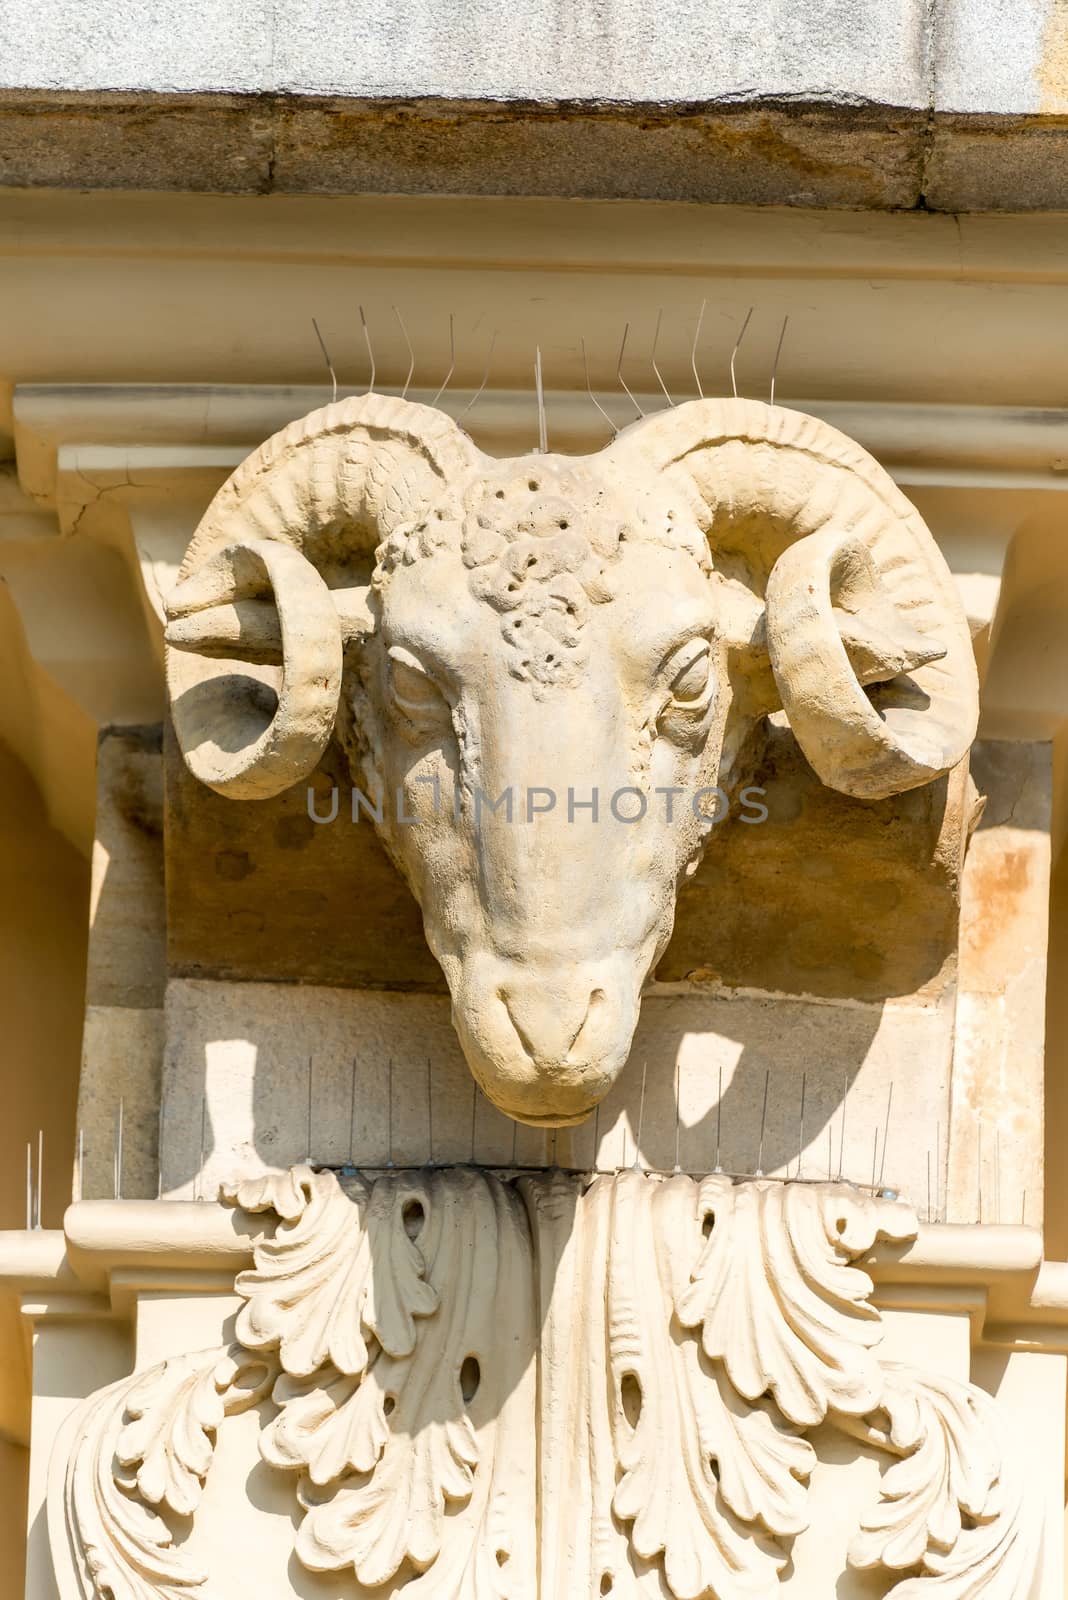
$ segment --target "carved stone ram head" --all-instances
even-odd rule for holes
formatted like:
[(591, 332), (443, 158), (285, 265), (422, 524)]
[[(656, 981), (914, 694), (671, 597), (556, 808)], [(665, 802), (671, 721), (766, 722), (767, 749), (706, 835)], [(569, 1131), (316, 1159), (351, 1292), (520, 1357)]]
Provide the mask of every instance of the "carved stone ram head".
[[(718, 808), (691, 798), (738, 782), (753, 730), (769, 713), (784, 711), (806, 757), (824, 784), (859, 798), (879, 798), (929, 782), (960, 761), (975, 734), (978, 692), (969, 636), (951, 576), (924, 522), (876, 462), (848, 438), (812, 417), (747, 401), (694, 401), (636, 423), (596, 456), (490, 459), (441, 411), (371, 394), (333, 404), (288, 426), (249, 457), (214, 498), (189, 547), (169, 606), (168, 675), (176, 731), (190, 771), (216, 791), (243, 800), (266, 798), (310, 777), (335, 731), (362, 792), (386, 797), (378, 832), (422, 907), (427, 939), (449, 982), (456, 1030), (478, 1084), (506, 1114), (550, 1126), (582, 1120), (611, 1087), (630, 1050), (643, 984), (670, 939), (678, 880), (697, 866)], [(509, 789), (514, 805), (490, 808)]]

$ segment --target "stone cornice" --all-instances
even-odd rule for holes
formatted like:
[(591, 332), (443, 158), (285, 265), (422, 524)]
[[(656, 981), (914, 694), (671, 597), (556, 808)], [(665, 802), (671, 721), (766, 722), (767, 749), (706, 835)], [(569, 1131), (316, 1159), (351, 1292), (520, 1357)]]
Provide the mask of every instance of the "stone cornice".
[[(103, 489), (159, 486), (174, 476), (202, 473), (222, 479), (262, 440), (295, 418), (330, 402), (330, 387), (304, 385), (20, 384), (14, 399), (17, 457), (21, 486), (33, 497), (60, 508), (91, 503)], [(1068, 488), (1068, 410), (789, 398), (788, 406), (822, 418), (860, 442), (904, 485), (1040, 489), (1055, 492)], [(489, 387), (464, 419), (479, 446), (493, 453), (523, 452), (530, 443), (531, 396), (528, 390)], [(607, 430), (584, 391), (549, 389), (545, 397), (555, 447), (569, 451), (597, 449)], [(460, 418), (472, 396), (464, 392), (440, 398), (439, 408)], [(636, 392), (636, 402), (646, 414), (665, 408), (662, 393)], [(409, 399), (430, 404), (436, 390), (412, 387)], [(338, 398), (363, 391), (339, 387)]]

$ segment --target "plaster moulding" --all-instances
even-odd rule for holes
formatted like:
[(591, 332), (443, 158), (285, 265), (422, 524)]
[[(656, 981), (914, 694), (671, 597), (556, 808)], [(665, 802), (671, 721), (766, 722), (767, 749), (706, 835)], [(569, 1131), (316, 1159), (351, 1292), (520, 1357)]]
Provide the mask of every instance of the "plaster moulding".
[[(44, 504), (74, 507), (91, 501), (100, 487), (131, 488), (149, 483), (178, 485), (197, 473), (219, 477), (235, 468), (264, 438), (330, 401), (331, 389), (312, 385), (82, 384), (18, 384), (13, 401), (18, 478), (25, 493)], [(1037, 488), (1055, 492), (1067, 489), (1068, 415), (1065, 410), (800, 398), (792, 405), (851, 436), (877, 457), (901, 486)], [(491, 454), (520, 455), (531, 443), (532, 400), (529, 391), (487, 387), (463, 421), (480, 447)], [(604, 439), (607, 428), (585, 393), (569, 389), (548, 389), (545, 396), (553, 446), (570, 451), (593, 451)], [(635, 399), (646, 416), (664, 409), (662, 392), (635, 391)], [(461, 416), (471, 395), (446, 393), (438, 403), (446, 414)], [(420, 404), (435, 403), (435, 390), (413, 387), (407, 397)], [(339, 398), (356, 398), (357, 391), (339, 389)]]
[(817, 1459), (810, 1435), (829, 1428), (890, 1463), (851, 1539), (849, 1564), (879, 1573), (895, 1600), (1019, 1600), (1029, 1593), (1041, 1539), (1041, 1502), (1004, 1439), (996, 1404), (975, 1386), (879, 1359), (881, 1323), (862, 1261), (881, 1238), (907, 1246), (918, 1231), (909, 1208), (841, 1186), (656, 1178), (630, 1171), (586, 1181), (561, 1173), (535, 1174), (512, 1185), (470, 1168), (387, 1174), (373, 1182), (303, 1168), (234, 1186), (230, 1201), (277, 1224), (254, 1243), (254, 1266), (236, 1279), (243, 1302), (233, 1346), (178, 1357), (93, 1395), (69, 1420), (52, 1459), (49, 1518), (61, 1600), (222, 1600), (187, 1536), (203, 1497), (245, 1492), (212, 1474), (214, 1447), (230, 1416), (271, 1396), (258, 1444), (264, 1463), (292, 1480), (300, 1510), (294, 1553), (304, 1571), (335, 1575), (357, 1594), (472, 1600), (658, 1595), (684, 1600), (771, 1596), (791, 1587), (791, 1550), (808, 1525), (807, 1485)]

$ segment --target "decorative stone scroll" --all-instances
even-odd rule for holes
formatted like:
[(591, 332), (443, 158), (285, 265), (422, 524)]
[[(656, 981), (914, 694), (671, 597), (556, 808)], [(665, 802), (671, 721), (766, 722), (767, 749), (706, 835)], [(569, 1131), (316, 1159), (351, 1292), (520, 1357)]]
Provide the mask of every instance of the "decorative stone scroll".
[(808, 1482), (818, 1459), (808, 1432), (827, 1424), (893, 1460), (850, 1548), (854, 1568), (883, 1570), (893, 1600), (1027, 1600), (1038, 1557), (1042, 1512), (1002, 1438), (996, 1404), (976, 1387), (879, 1360), (881, 1327), (869, 1277), (856, 1263), (879, 1239), (908, 1240), (917, 1228), (909, 1208), (844, 1187), (620, 1173), (587, 1181), (555, 1171), (509, 1183), (474, 1168), (396, 1173), (368, 1182), (302, 1168), (236, 1185), (229, 1199), (279, 1221), (236, 1284), (245, 1300), (233, 1349), (172, 1360), (92, 1396), (59, 1441), (66, 1467), (52, 1511), (54, 1536), (71, 1541), (81, 1600), (228, 1600), (170, 1544), (173, 1521), (194, 1515), (224, 1418), (270, 1391), (277, 1413), (260, 1434), (263, 1461), (292, 1477), (301, 1512), (295, 1555), (307, 1571), (345, 1576), (353, 1594), (424, 1600), (611, 1600), (762, 1600), (789, 1589), (791, 1544), (809, 1523)]
[[(213, 1456), (215, 1434), (225, 1417), (253, 1405), (269, 1391), (278, 1366), (236, 1346), (182, 1356), (114, 1384), (92, 1396), (74, 1415), (73, 1424), (61, 1433), (55, 1453), (61, 1458), (69, 1450), (64, 1485), (65, 1524), (81, 1595), (110, 1600), (182, 1600), (209, 1595), (208, 1580), (174, 1545), (174, 1534), (168, 1518), (188, 1518), (196, 1511)], [(55, 1549), (56, 1513), (53, 1501), (49, 1512)]]
[(191, 542), (168, 606), (167, 677), (175, 727), (188, 769), (220, 794), (255, 802), (309, 779), (335, 737), (357, 792), (356, 813), (373, 824), (422, 908), (427, 940), (449, 983), (454, 1021), (469, 1065), (487, 1097), (513, 1118), (554, 1127), (583, 1120), (607, 1093), (630, 1053), (643, 985), (671, 938), (677, 885), (694, 870), (731, 797), (744, 796), (767, 716), (784, 713), (806, 758), (825, 785), (863, 799), (883, 798), (932, 781), (963, 760), (975, 734), (979, 694), (969, 632), (949, 570), (922, 519), (879, 465), (855, 443), (814, 417), (745, 400), (695, 400), (634, 424), (598, 455), (490, 459), (440, 410), (370, 394), (331, 405), (291, 424), (248, 458), (215, 497)]

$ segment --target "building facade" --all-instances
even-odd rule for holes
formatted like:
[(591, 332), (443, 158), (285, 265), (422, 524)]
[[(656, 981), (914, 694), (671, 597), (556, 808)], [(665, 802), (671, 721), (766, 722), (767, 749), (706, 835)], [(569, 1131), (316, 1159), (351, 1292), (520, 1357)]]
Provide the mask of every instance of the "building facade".
[(1064, 1593), (1068, 1188), (1064, 1181), (1064, 710), (1068, 695), (1065, 127), (1068, 22), (1057, 0), (994, 4), (618, 5), (208, 9), (198, 17), (101, 5), (0, 12), (0, 918), (5, 1158), (0, 1177), (0, 1563), (12, 1600), (395, 1596), (414, 1600), (815, 1595), (1056, 1600)]

